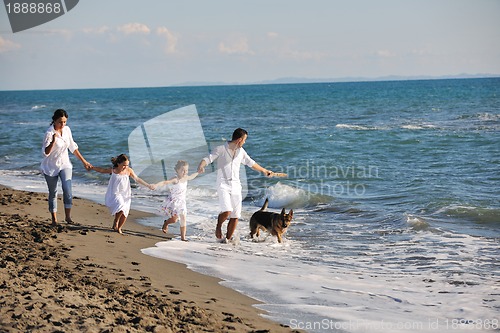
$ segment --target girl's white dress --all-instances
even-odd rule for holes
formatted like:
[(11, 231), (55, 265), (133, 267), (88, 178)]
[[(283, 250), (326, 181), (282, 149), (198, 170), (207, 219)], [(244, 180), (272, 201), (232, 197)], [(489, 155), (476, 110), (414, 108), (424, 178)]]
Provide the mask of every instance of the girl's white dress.
[(182, 181), (184, 182), (179, 182), (171, 186), (170, 191), (160, 208), (160, 210), (168, 219), (175, 215), (179, 216), (181, 214), (186, 215), (187, 213), (186, 199), (187, 187), (187, 181)]
[(109, 209), (112, 215), (114, 215), (119, 212), (122, 211), (126, 218), (129, 213), (131, 205), (131, 191), (130, 180), (128, 175), (123, 175), (117, 174), (113, 171), (110, 178), (106, 194), (105, 195), (105, 204)]

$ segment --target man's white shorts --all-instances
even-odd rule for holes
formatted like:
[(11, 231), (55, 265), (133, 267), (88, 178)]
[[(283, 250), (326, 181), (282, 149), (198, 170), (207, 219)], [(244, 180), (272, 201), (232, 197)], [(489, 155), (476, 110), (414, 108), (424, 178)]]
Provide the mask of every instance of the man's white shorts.
[(242, 202), (242, 187), (240, 183), (224, 184), (220, 184), (217, 191), (218, 193), (220, 212), (231, 212), (230, 218), (241, 218)]

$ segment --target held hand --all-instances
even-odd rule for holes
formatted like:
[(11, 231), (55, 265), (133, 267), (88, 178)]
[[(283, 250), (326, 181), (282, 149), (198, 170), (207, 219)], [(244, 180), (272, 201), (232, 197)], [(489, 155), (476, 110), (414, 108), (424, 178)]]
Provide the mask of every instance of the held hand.
[(201, 161), (198, 166), (197, 172), (200, 174), (204, 173), (205, 172), (205, 168), (207, 164), (207, 163), (204, 159), (202, 160)]
[(85, 161), (84, 163), (83, 161), (84, 168), (88, 171), (92, 170), (94, 168), (93, 165)]

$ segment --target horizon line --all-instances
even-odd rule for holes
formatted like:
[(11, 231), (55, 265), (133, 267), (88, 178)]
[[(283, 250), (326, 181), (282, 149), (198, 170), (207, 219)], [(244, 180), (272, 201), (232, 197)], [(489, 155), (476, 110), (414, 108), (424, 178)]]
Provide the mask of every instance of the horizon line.
[(240, 86), (263, 85), (296, 84), (334, 83), (352, 83), (375, 82), (406, 81), (444, 80), (459, 79), (473, 79), (500, 78), (500, 74), (465, 74), (434, 76), (428, 75), (405, 76), (389, 75), (372, 78), (364, 77), (323, 78), (284, 77), (275, 79), (250, 82), (227, 82), (205, 81), (188, 81), (181, 83), (168, 85), (146, 86), (103, 87), (59, 88), (23, 89), (8, 89), (0, 90), (0, 92), (31, 91), (73, 90), (129, 89), (165, 88), (186, 87), (199, 87), (222, 86)]

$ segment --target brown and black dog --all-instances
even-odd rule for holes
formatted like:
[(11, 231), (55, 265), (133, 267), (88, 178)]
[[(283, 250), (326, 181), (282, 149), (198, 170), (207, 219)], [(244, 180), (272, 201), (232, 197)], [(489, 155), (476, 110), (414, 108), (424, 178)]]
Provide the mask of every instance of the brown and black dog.
[(285, 213), (285, 208), (282, 209), (281, 213), (277, 213), (269, 212), (265, 211), (268, 205), (268, 199), (266, 199), (264, 204), (261, 209), (253, 214), (250, 220), (250, 236), (253, 240), (255, 234), (258, 238), (261, 229), (267, 231), (278, 238), (278, 242), (281, 243), (283, 233), (285, 233), (291, 222), (293, 217), (293, 210), (290, 210), (288, 214)]

